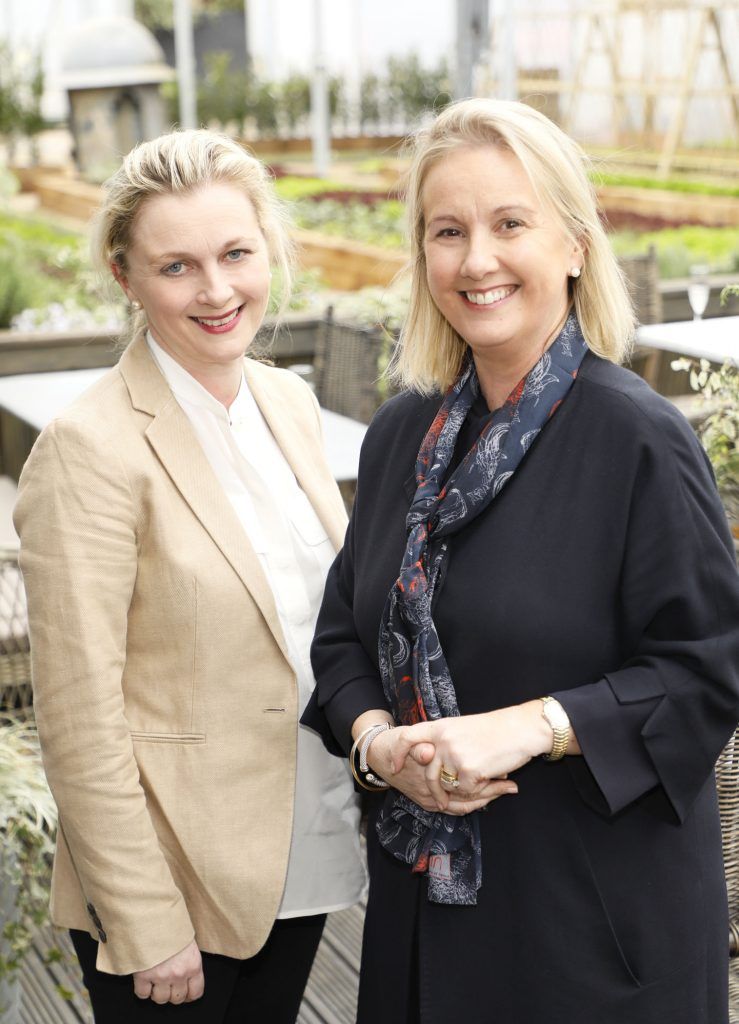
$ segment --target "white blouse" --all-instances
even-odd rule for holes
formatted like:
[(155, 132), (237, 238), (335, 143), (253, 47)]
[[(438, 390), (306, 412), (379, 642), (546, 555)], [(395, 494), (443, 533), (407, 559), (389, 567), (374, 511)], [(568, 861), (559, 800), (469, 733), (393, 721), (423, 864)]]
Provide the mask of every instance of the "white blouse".
[[(304, 708), (315, 685), (308, 656), (328, 568), (336, 555), (332, 543), (271, 433), (243, 376), (239, 392), (228, 410), (156, 343), (149, 331), (147, 340), (151, 353), (192, 426), (204, 452), (235, 511), (269, 581), (297, 681), (299, 714)], [(365, 886), (365, 873), (359, 845), (359, 808), (346, 761), (327, 754), (318, 735), (298, 724), (296, 789), (292, 839), (285, 889), (277, 917), (284, 918), (329, 912), (349, 907), (361, 899)]]

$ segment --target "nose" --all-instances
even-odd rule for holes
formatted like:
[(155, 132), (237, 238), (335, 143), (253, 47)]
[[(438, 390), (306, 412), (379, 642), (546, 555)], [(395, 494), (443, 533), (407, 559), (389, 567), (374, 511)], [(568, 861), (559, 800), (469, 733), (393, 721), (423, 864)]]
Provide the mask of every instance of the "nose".
[(221, 308), (226, 305), (233, 296), (234, 292), (227, 270), (220, 266), (204, 268), (201, 283), (202, 287), (198, 295), (198, 301), (216, 308)]
[(467, 244), (460, 270), (463, 276), (472, 280), (481, 280), (499, 268), (499, 263), (494, 239), (486, 232), (472, 232), (468, 237)]

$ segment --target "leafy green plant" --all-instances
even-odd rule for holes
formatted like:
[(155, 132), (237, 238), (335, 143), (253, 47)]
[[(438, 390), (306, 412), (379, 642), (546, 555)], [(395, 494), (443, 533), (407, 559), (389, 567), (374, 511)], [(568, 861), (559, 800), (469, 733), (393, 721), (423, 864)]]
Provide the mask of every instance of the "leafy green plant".
[(712, 228), (696, 225), (687, 225), (679, 228), (668, 228), (649, 232), (617, 231), (609, 236), (615, 252), (619, 255), (625, 255), (646, 252), (651, 245), (656, 248), (660, 273), (663, 278), (688, 277), (690, 266), (696, 263), (707, 263), (714, 272), (731, 272), (739, 270), (739, 228)]
[(601, 186), (630, 187), (637, 188), (678, 192), (690, 194), (709, 195), (732, 197), (739, 197), (739, 186), (725, 185), (714, 183), (675, 178), (664, 179), (642, 175), (630, 175), (604, 172), (597, 170), (592, 175), (595, 186)]
[(0, 883), (13, 895), (11, 913), (0, 933), (0, 980), (11, 981), (31, 943), (33, 930), (47, 920), (53, 839), (57, 818), (55, 805), (45, 780), (35, 726), (26, 719), (7, 713), (0, 717)]
[(289, 133), (294, 134), (298, 128), (302, 126), (309, 116), (311, 99), (310, 90), (310, 80), (308, 76), (296, 73), (290, 76), (281, 83), (279, 95), (282, 119)]
[(403, 244), (404, 204), (397, 200), (385, 200), (370, 204), (359, 202), (342, 202), (332, 199), (313, 200), (304, 199), (293, 203), (291, 210), (296, 223), (301, 227), (348, 238), (352, 240), (393, 248), (400, 248)]
[(354, 186), (348, 186), (336, 180), (307, 177), (285, 176), (276, 180), (275, 187), (278, 195), (285, 201), (295, 201), (306, 197), (320, 195), (321, 193), (352, 189)]
[(698, 433), (711, 463), (719, 490), (734, 528), (735, 535), (739, 540), (739, 367), (729, 361), (717, 370), (706, 360), (679, 359), (672, 363), (673, 369), (688, 372), (691, 388), (702, 396), (709, 413), (698, 429)]
[(416, 53), (401, 57), (390, 57), (388, 61), (387, 90), (390, 107), (396, 117), (400, 115), (407, 123), (411, 123), (425, 112), (439, 110), (450, 102), (450, 79), (446, 62), (442, 61), (436, 68), (429, 70), (422, 67)]
[(83, 236), (57, 228), (38, 217), (23, 217), (0, 211), (0, 328), (11, 327), (11, 321), (27, 309), (43, 310), (53, 304), (66, 305), (91, 311), (101, 305), (94, 274), (90, 265), (86, 241)]
[(4, 250), (0, 250), (0, 328), (8, 328), (13, 317), (21, 312), (34, 302), (34, 294), (32, 281), (16, 255), (9, 247)]
[(0, 134), (5, 140), (11, 160), (18, 138), (24, 136), (31, 140), (33, 159), (37, 157), (35, 139), (47, 125), (41, 111), (41, 101), (44, 89), (44, 77), (41, 58), (38, 53), (25, 63), (20, 63), (8, 44), (3, 42), (0, 46)]
[(410, 298), (410, 278), (403, 276), (389, 286), (369, 286), (353, 292), (332, 293), (331, 302), (336, 320), (354, 324), (363, 328), (381, 327), (393, 337), (397, 335), (406, 317)]
[(363, 75), (360, 87), (360, 103), (359, 114), (360, 130), (364, 130), (368, 126), (377, 124), (381, 117), (382, 104), (381, 95), (381, 81), (378, 75), (372, 72)]
[(205, 71), (198, 88), (198, 117), (204, 124), (215, 120), (223, 128), (230, 124), (235, 124), (243, 136), (245, 124), (250, 112), (250, 91), (253, 87), (253, 83), (246, 71), (232, 69), (232, 55), (227, 52), (214, 51), (207, 54), (204, 59)]

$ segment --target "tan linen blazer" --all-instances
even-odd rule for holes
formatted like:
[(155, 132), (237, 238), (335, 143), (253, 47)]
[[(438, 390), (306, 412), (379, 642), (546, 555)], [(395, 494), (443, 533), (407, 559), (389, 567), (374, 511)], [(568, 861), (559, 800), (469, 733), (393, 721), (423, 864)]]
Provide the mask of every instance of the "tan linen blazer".
[[(52, 919), (57, 925), (87, 930), (99, 940), (98, 968), (119, 975), (154, 966), (196, 939), (201, 949), (238, 958), (252, 957), (266, 941), (282, 896), (290, 846), (296, 761), (297, 691), (272, 593), (259, 562), (190, 425), (140, 337), (131, 344), (115, 367), (42, 432), (22, 472), (15, 516), (28, 601), (35, 708), (48, 779), (59, 808), (60, 824), (52, 887)], [(264, 417), (336, 549), (341, 545), (346, 522), (342, 500), (322, 453), (320, 414), (313, 394), (295, 374), (246, 359), (245, 377)]]

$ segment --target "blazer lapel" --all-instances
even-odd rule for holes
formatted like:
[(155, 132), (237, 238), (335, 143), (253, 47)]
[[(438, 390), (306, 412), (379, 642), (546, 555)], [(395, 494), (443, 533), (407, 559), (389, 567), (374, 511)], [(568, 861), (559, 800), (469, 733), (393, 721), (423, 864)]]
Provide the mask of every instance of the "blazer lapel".
[(343, 546), (346, 523), (345, 513), (335, 483), (326, 468), (324, 461), (316, 458), (315, 443), (308, 444), (304, 438), (315, 436), (312, 422), (304, 430), (286, 405), (286, 396), (278, 394), (276, 389), (270, 387), (260, 372), (261, 366), (253, 360), (245, 359), (245, 374), (248, 386), (258, 406), (297, 480), (309, 500), (337, 551)]
[(288, 658), (288, 651), (271, 588), (263, 571), (261, 563), (196, 438), (187, 419), (149, 353), (145, 340), (142, 336), (133, 342), (121, 357), (119, 368), (129, 390), (133, 407), (154, 417), (144, 433), (165, 470), (190, 508), (246, 586), (261, 611), (283, 654)]

